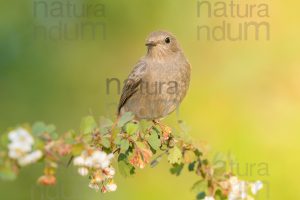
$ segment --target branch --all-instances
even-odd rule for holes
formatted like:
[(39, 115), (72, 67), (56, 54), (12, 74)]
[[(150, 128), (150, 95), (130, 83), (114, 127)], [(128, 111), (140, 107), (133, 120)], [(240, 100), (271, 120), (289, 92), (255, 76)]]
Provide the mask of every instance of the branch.
[[(101, 117), (98, 124), (93, 116), (88, 116), (82, 119), (79, 134), (72, 130), (59, 135), (57, 133), (54, 125), (47, 125), (42, 122), (36, 122), (32, 126), (25, 125), (9, 131), (2, 135), (2, 142), (0, 148), (0, 178), (7, 180), (14, 180), (17, 176), (22, 167), (39, 162), (44, 162), (44, 174), (38, 178), (37, 183), (44, 185), (54, 185), (56, 182), (56, 171), (63, 159), (73, 157), (69, 160), (78, 168), (79, 175), (90, 177), (89, 187), (97, 191), (101, 190), (102, 193), (115, 191), (117, 186), (114, 180), (114, 176), (116, 172), (114, 164), (118, 166), (118, 172), (126, 177), (135, 174), (135, 168), (143, 168), (149, 165), (154, 168), (164, 156), (171, 165), (170, 172), (175, 175), (179, 176), (186, 165), (189, 170), (200, 178), (191, 188), (197, 192), (197, 199), (214, 200), (215, 198), (220, 199), (252, 199), (251, 195), (255, 195), (262, 187), (261, 180), (254, 183), (239, 180), (231, 171), (226, 169), (228, 162), (232, 162), (231, 158), (217, 157), (211, 161), (208, 159), (206, 145), (195, 143), (188, 135), (183, 123), (181, 123), (182, 130), (180, 134), (173, 133), (169, 127), (158, 123), (152, 123), (144, 121), (138, 122), (134, 121), (132, 113), (125, 113), (115, 124), (109, 119)], [(117, 162), (112, 161), (113, 157), (117, 157)]]

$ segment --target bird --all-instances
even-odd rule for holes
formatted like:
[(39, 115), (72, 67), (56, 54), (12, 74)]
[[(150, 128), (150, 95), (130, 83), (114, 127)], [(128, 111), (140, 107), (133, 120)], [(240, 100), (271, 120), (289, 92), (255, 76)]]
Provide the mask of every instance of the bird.
[(146, 55), (140, 58), (129, 75), (124, 84), (118, 106), (117, 112), (119, 117), (126, 112), (131, 112), (134, 116), (136, 120), (150, 120), (156, 123), (170, 114), (179, 106), (186, 95), (190, 84), (191, 67), (182, 50), (175, 36), (171, 33), (167, 31), (154, 31), (147, 37), (145, 45), (146, 45), (147, 49)]

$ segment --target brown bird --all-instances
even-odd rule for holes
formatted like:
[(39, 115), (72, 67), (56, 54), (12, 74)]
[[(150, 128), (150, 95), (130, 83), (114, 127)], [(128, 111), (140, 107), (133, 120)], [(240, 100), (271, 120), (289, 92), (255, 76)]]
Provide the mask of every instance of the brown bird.
[(155, 122), (160, 119), (168, 115), (172, 112), (179, 106), (186, 94), (189, 86), (190, 78), (190, 65), (183, 53), (175, 37), (171, 33), (164, 31), (157, 31), (151, 33), (146, 40), (147, 51), (146, 55), (139, 60), (125, 82), (122, 92), (118, 108), (118, 116), (122, 115), (125, 112), (132, 112), (137, 120), (142, 119), (151, 120)]

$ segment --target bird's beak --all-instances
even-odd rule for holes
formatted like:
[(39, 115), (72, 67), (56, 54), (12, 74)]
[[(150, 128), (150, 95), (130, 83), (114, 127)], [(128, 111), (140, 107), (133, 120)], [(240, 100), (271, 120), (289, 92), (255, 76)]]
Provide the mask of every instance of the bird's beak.
[(156, 46), (156, 43), (152, 41), (147, 41), (145, 45), (148, 47), (152, 47)]

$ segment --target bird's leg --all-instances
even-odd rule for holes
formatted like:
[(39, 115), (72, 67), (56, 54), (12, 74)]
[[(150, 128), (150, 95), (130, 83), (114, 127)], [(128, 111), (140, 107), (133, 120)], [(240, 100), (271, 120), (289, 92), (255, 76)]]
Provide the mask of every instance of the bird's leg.
[(162, 132), (163, 136), (163, 138), (165, 141), (168, 140), (172, 131), (172, 129), (166, 125), (162, 124), (159, 120), (153, 120), (154, 125), (158, 125), (160, 128)]

